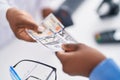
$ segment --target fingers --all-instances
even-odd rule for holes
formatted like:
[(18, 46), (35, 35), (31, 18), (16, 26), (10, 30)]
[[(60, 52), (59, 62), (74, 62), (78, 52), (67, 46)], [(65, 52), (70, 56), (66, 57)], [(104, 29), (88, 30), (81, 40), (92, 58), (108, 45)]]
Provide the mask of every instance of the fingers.
[(22, 28), (20, 29), (19, 30), (16, 34), (16, 37), (22, 40), (24, 40), (30, 42), (37, 42), (29, 36), (25, 29), (26, 28)]
[(26, 31), (26, 29), (30, 29), (38, 33), (41, 31), (38, 30), (38, 26), (36, 24), (32, 23), (33, 24), (27, 24), (23, 25), (25, 24), (21, 25), (18, 25), (16, 31), (15, 29), (16, 34), (15, 32), (17, 38), (22, 39), (20, 40), (24, 40), (30, 42), (37, 42), (35, 40), (30, 37)]
[(77, 44), (63, 44), (62, 46), (63, 50), (67, 51), (65, 52), (76, 51), (79, 47), (79, 45)]
[(66, 52), (62, 51), (60, 52), (56, 52), (56, 55), (61, 62), (62, 63), (66, 62), (66, 59), (67, 61), (70, 56), (70, 54)]
[(63, 51), (61, 52), (56, 52), (56, 56), (61, 60), (63, 60), (65, 57), (65, 55)]
[(29, 21), (24, 22), (26, 23), (17, 24), (16, 26), (19, 30), (19, 28), (23, 28), (30, 29), (38, 33), (40, 32), (38, 28), (38, 26), (35, 22)]
[(38, 25), (34, 23), (30, 24), (26, 27), (26, 28), (30, 29), (38, 33), (40, 32), (38, 28)]
[(43, 18), (44, 18), (49, 15), (49, 14), (53, 12), (53, 10), (49, 8), (45, 8), (42, 10), (42, 14)]
[(74, 54), (75, 53), (79, 51), (80, 53), (80, 50), (84, 47), (85, 49), (85, 44), (79, 43), (77, 44), (63, 44), (62, 47), (64, 51), (59, 52), (61, 51), (57, 52), (56, 51), (56, 55), (60, 60), (64, 60), (71, 56), (71, 58)]

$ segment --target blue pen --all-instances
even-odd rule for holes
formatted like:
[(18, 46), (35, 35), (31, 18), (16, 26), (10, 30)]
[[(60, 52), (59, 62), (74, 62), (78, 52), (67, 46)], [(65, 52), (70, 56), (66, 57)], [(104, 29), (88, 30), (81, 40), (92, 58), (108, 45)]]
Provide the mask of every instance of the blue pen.
[(15, 70), (12, 66), (10, 66), (10, 70), (9, 68), (11, 76), (13, 80), (21, 80), (21, 79)]

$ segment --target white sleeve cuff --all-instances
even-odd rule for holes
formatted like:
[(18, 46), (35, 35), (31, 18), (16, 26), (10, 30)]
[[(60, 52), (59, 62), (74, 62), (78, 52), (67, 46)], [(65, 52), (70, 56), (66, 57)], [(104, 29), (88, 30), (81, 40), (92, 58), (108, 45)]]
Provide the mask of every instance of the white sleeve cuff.
[(7, 24), (5, 23), (8, 23), (6, 16), (7, 10), (12, 7), (8, 6), (10, 5), (4, 4), (0, 4), (0, 21), (1, 27), (3, 27)]

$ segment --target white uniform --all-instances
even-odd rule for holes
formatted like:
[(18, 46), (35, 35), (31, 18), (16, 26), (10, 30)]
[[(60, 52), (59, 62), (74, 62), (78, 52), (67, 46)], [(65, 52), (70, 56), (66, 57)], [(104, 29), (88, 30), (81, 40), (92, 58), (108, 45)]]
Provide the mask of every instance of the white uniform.
[(50, 6), (48, 4), (50, 0), (0, 0), (0, 48), (12, 41), (14, 38), (13, 32), (11, 30), (7, 21), (6, 17), (6, 13), (8, 9), (8, 8), (13, 7), (17, 7), (19, 9), (25, 10), (26, 11), (32, 15), (34, 19), (35, 18), (36, 20), (36, 15), (38, 11), (40, 14), (40, 9), (46, 6), (46, 7)]

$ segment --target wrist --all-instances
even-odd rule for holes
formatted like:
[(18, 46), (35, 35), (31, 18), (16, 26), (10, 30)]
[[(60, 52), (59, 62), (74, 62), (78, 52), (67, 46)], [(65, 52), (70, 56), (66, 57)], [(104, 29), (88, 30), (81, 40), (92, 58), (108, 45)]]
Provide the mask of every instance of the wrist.
[(90, 60), (92, 60), (91, 64), (92, 62), (90, 69), (89, 67), (88, 75), (88, 77), (91, 73), (96, 67), (97, 66), (103, 61), (107, 58), (103, 55), (99, 55), (95, 58)]
[(6, 13), (6, 17), (9, 22), (9, 19), (13, 17), (13, 14), (15, 17), (14, 13), (16, 13), (17, 9), (15, 8), (9, 8)]

